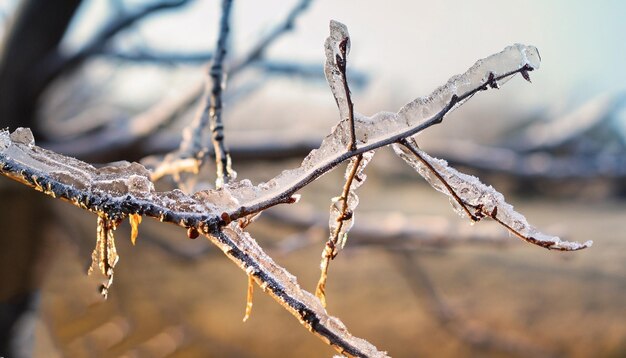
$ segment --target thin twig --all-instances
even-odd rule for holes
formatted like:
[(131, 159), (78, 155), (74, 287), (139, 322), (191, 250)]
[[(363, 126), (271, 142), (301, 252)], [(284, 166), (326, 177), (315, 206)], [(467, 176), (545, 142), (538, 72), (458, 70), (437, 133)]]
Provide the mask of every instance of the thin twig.
[(468, 217), (474, 222), (479, 221), (479, 218), (477, 217), (471, 212), (469, 210), (466, 203), (460, 198), (456, 192), (437, 170), (427, 161), (423, 158), (419, 152), (414, 148), (412, 144), (408, 142), (404, 137), (398, 142), (411, 151), (412, 154), (422, 162), (439, 180), (451, 194), (456, 202), (460, 205), (465, 212)]
[(356, 133), (354, 121), (354, 109), (353, 103), (351, 97), (351, 93), (348, 82), (346, 73), (347, 67), (347, 52), (349, 45), (350, 39), (347, 37), (340, 41), (339, 45), (340, 55), (338, 54), (336, 57), (336, 64), (339, 69), (343, 85), (343, 89), (345, 93), (348, 109), (348, 120), (350, 131), (350, 142), (348, 150), (352, 151), (355, 150), (357, 145), (356, 140)]
[[(222, 16), (220, 22), (220, 29), (215, 51), (215, 55), (209, 72), (212, 84), (210, 92), (210, 98), (206, 99), (202, 116), (201, 123), (206, 123), (206, 117), (208, 116), (210, 128), (212, 134), (211, 139), (215, 155), (217, 177), (216, 182), (216, 187), (219, 188), (224, 184), (229, 182), (232, 177), (231, 160), (224, 139), (224, 127), (222, 117), (222, 94), (225, 84), (225, 77), (223, 67), (229, 31), (232, 0), (222, 0)], [(201, 124), (201, 128), (205, 126)]]
[(160, 65), (191, 64), (203, 64), (213, 60), (214, 52), (197, 52), (189, 53), (167, 52), (149, 49), (143, 49), (142, 48), (132, 51), (104, 50), (97, 55), (107, 58), (123, 61), (144, 63)]
[[(351, 219), (353, 214), (349, 210), (348, 200), (353, 180), (355, 179), (356, 175), (359, 170), (359, 166), (363, 158), (363, 154), (356, 156), (353, 162), (351, 162), (353, 166), (345, 182), (341, 196), (337, 199), (342, 203), (341, 208), (336, 219), (337, 225), (328, 240), (322, 253), (322, 260), (320, 264), (321, 272), (316, 289), (315, 295), (321, 300), (322, 304), (326, 307), (325, 287), (328, 275), (330, 260), (335, 258), (338, 252), (337, 247), (339, 236), (342, 231), (344, 222)], [(332, 205), (336, 205), (335, 201)]]
[(476, 190), (482, 191), (482, 195), (477, 203), (473, 204), (460, 196), (449, 182), (434, 166), (426, 153), (422, 156), (421, 152), (414, 143), (407, 140), (398, 141), (432, 173), (436, 176), (437, 180), (443, 185), (450, 196), (462, 209), (474, 223), (486, 217), (492, 219), (504, 227), (517, 237), (529, 243), (549, 249), (563, 251), (577, 251), (591, 246), (594, 243), (590, 240), (582, 244), (565, 242), (554, 236), (548, 236), (539, 232), (527, 222), (525, 218), (513, 210), (512, 206), (505, 202), (501, 194), (479, 182), (473, 177), (463, 177), (462, 174), (444, 164), (441, 170), (446, 170), (449, 175), (453, 176), (456, 180), (469, 185)]
[[(166, 173), (175, 173), (177, 165), (174, 163), (178, 160), (184, 160), (189, 157), (200, 158), (206, 157), (208, 150), (203, 144), (202, 134), (209, 121), (207, 117), (214, 113), (215, 120), (211, 120), (212, 141), (217, 165), (217, 181), (218, 187), (229, 180), (233, 173), (230, 167), (230, 158), (224, 144), (223, 137), (223, 125), (221, 121), (221, 97), (218, 104), (213, 102), (213, 96), (216, 84), (215, 80), (216, 74), (213, 67), (218, 63), (222, 63), (227, 40), (222, 42), (222, 50), (217, 48), (210, 73), (213, 80), (213, 88), (206, 87), (204, 110), (186, 129), (179, 147), (178, 151), (168, 155), (160, 166), (159, 172)], [(261, 59), (264, 52), (279, 37), (293, 28), (296, 18), (307, 9), (311, 0), (302, 0), (290, 12), (284, 22), (275, 28), (268, 36), (264, 38), (245, 56), (231, 67), (230, 75), (233, 77), (251, 64)], [(220, 27), (220, 38), (218, 38), (218, 48), (222, 35), (226, 36), (228, 32), (228, 25), (224, 15), (228, 15), (223, 12)], [(196, 168), (192, 170), (197, 172), (197, 168), (202, 162), (198, 160)], [(215, 106), (214, 111), (209, 110), (210, 106)], [(217, 91), (221, 94), (222, 87)], [(222, 8), (224, 11), (224, 2)]]

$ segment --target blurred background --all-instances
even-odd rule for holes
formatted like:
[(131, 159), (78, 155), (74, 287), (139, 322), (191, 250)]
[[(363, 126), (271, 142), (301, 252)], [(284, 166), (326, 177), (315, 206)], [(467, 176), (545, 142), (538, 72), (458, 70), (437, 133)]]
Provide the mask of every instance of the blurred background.
[[(626, 101), (626, 46), (624, 42), (626, 6), (621, 2), (526, 1), (518, 4), (484, 1), (248, 1), (234, 2), (226, 63), (228, 76), (223, 107), (227, 141), (238, 177), (258, 183), (297, 166), (307, 153), (316, 147), (338, 119), (338, 111), (323, 74), (324, 46), (330, 18), (347, 24), (352, 41), (348, 73), (356, 111), (369, 115), (382, 110), (395, 111), (418, 96), (425, 95), (474, 63), (516, 42), (537, 46), (542, 57), (541, 69), (531, 72), (532, 86), (520, 77), (495, 90), (480, 93), (436, 126), (420, 134), (421, 148), (492, 185), (542, 231), (577, 241), (595, 240), (593, 248), (573, 253), (551, 252), (513, 238), (491, 221), (472, 226), (452, 211), (449, 203), (388, 149), (379, 150), (366, 171), (369, 179), (359, 191), (361, 201), (347, 246), (331, 264), (327, 293), (329, 313), (340, 318), (354, 335), (365, 338), (392, 356), (483, 357), (519, 356), (626, 357)], [(196, 357), (331, 356), (335, 352), (311, 334), (275, 302), (258, 290), (251, 318), (243, 324), (247, 277), (206, 240), (188, 240), (183, 229), (144, 219), (136, 246), (131, 246), (126, 222), (116, 234), (120, 258), (108, 301), (98, 294), (98, 282), (85, 275), (95, 241), (95, 216), (0, 177), (0, 324), (1, 348), (18, 356), (51, 357)], [(218, 33), (220, 1), (69, 0), (62, 2), (0, 0), (0, 128), (32, 127), (39, 145), (97, 164), (129, 159), (150, 166), (178, 148), (182, 132), (196, 114)], [(328, 206), (343, 186), (344, 165), (305, 188), (300, 204), (268, 210), (248, 229), (275, 260), (297, 276), (302, 287), (313, 292), (319, 276), (319, 258), (328, 235)], [(200, 175), (214, 182), (211, 164)], [(164, 180), (160, 190), (174, 185)]]

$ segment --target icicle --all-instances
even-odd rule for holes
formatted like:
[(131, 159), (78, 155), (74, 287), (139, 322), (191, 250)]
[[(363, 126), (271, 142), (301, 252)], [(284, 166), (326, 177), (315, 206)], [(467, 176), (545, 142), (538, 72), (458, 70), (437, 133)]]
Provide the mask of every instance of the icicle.
[(116, 250), (114, 238), (114, 231), (116, 228), (116, 222), (107, 218), (103, 215), (99, 215), (97, 221), (97, 239), (96, 246), (92, 254), (92, 263), (88, 271), (89, 276), (96, 268), (106, 279), (100, 288), (102, 296), (106, 299), (108, 296), (108, 292), (113, 280), (114, 268), (119, 259), (119, 257)]
[(248, 274), (248, 279), (247, 294), (246, 305), (245, 314), (243, 318), (243, 322), (246, 322), (249, 318), (251, 314), (252, 310), (253, 303), (254, 285), (254, 280), (252, 274)]
[(141, 216), (137, 214), (133, 214), (129, 215), (129, 220), (131, 227), (131, 241), (133, 245), (135, 245), (137, 236), (138, 236), (138, 228), (139, 224), (141, 224), (142, 220), (142, 216)]

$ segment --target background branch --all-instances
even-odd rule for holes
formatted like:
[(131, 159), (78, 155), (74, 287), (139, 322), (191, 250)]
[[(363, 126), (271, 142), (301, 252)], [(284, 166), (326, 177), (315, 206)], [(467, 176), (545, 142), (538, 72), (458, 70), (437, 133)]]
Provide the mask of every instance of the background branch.
[(44, 65), (37, 75), (39, 83), (35, 86), (43, 88), (62, 74), (77, 67), (90, 57), (102, 51), (111, 39), (120, 32), (130, 27), (139, 21), (158, 12), (175, 8), (188, 4), (190, 0), (171, 0), (169, 1), (160, 1), (147, 5), (143, 8), (122, 17), (116, 18), (107, 25), (87, 44), (80, 50), (70, 55), (64, 55), (57, 51), (50, 54), (44, 63)]
[(470, 324), (459, 315), (443, 298), (434, 284), (428, 272), (419, 261), (415, 253), (399, 250), (388, 251), (394, 255), (393, 261), (403, 273), (412, 292), (416, 295), (418, 300), (426, 302), (429, 309), (435, 316), (441, 326), (462, 341), (478, 349), (490, 351), (497, 351), (522, 357), (530, 356), (537, 357), (557, 357), (556, 352), (546, 348), (529, 339), (518, 337), (511, 337), (490, 331), (482, 327)]

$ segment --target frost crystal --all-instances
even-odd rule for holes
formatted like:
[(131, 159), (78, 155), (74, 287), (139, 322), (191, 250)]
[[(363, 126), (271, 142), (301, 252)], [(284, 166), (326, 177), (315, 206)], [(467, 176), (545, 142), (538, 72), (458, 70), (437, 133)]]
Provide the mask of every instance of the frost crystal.
[(490, 217), (500, 223), (517, 236), (531, 243), (551, 249), (570, 251), (582, 249), (592, 245), (592, 241), (588, 241), (583, 244), (564, 241), (558, 237), (544, 234), (528, 223), (525, 217), (514, 210), (513, 206), (506, 202), (503, 195), (490, 186), (484, 184), (476, 177), (461, 173), (447, 165), (446, 161), (431, 157), (412, 142), (405, 146), (398, 144), (393, 145), (394, 152), (420, 173), (432, 187), (448, 196), (456, 211), (462, 216), (469, 216), (473, 221), (478, 221), (484, 217)]

